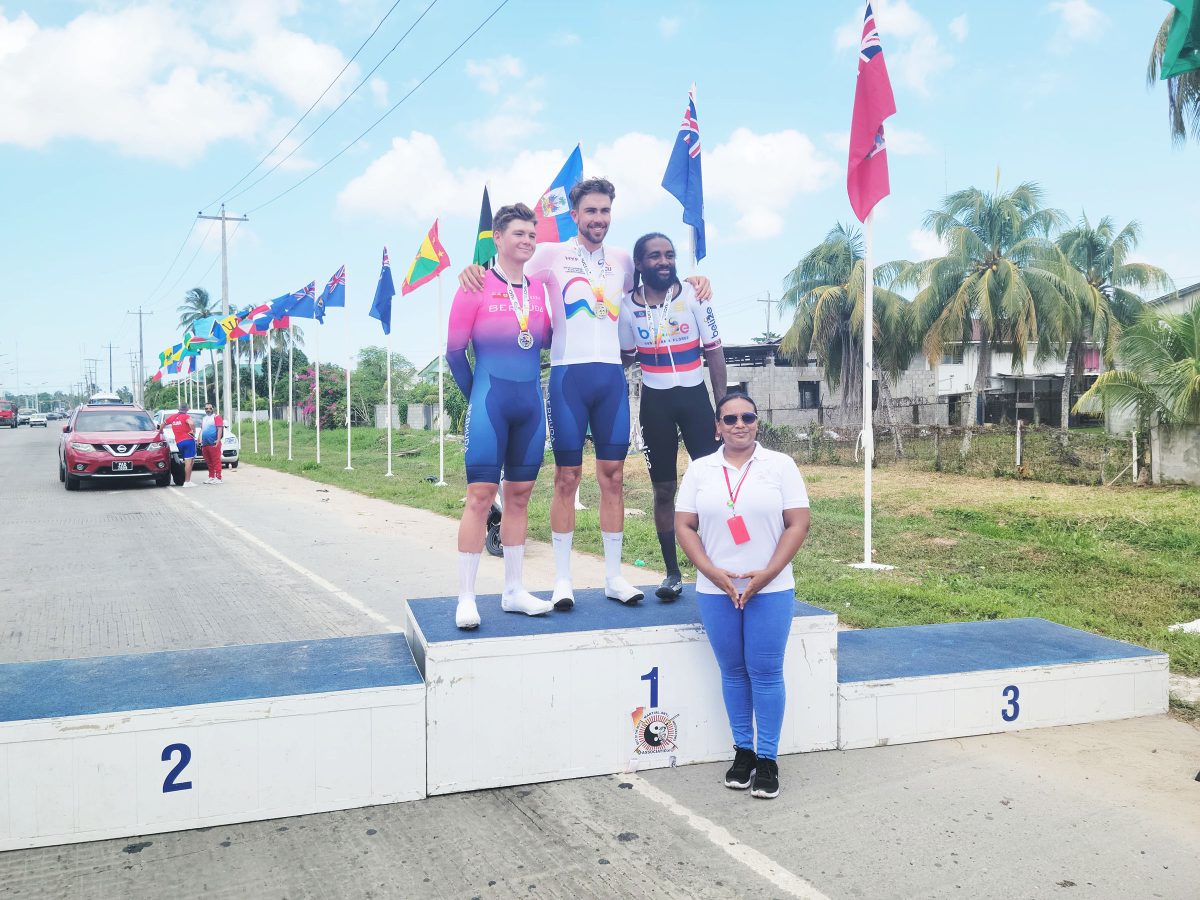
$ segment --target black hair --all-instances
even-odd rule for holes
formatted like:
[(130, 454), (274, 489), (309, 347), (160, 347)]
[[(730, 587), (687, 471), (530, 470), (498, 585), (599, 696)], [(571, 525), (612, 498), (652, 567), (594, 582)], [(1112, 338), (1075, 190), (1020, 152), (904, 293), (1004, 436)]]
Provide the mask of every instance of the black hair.
[(615, 199), (615, 188), (609, 180), (601, 177), (594, 177), (577, 182), (570, 190), (569, 199), (571, 209), (577, 209), (579, 203), (584, 196), (591, 193), (598, 193), (606, 195), (612, 203)]
[(721, 416), (721, 409), (727, 403), (733, 400), (743, 400), (749, 403), (753, 408), (755, 413), (757, 413), (757, 405), (753, 399), (744, 391), (740, 390), (733, 390), (727, 392), (716, 405), (715, 412), (715, 417), (718, 421)]
[[(637, 268), (638, 264), (644, 259), (648, 243), (655, 239), (664, 239), (675, 249), (673, 242), (667, 235), (657, 232), (650, 232), (638, 238), (633, 247), (632, 257), (635, 265), (632, 290), (635, 294), (641, 281), (641, 275)], [(677, 277), (674, 284), (680, 284)]]
[(533, 211), (526, 205), (522, 203), (517, 203), (501, 207), (495, 214), (493, 218), (492, 228), (494, 233), (502, 233), (512, 221), (518, 220), (536, 223), (536, 217)]

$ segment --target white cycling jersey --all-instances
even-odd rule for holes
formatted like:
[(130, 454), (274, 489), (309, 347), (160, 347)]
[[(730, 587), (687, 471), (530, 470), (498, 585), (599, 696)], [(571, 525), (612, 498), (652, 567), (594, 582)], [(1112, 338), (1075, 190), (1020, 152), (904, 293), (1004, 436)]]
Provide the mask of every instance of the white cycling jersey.
[(594, 252), (587, 251), (576, 237), (564, 242), (539, 245), (525, 268), (527, 276), (547, 282), (553, 329), (551, 349), (551, 365), (562, 365), (584, 363), (621, 363), (618, 324), (622, 295), (632, 289), (634, 269), (631, 257), (626, 251), (604, 245)]
[(690, 283), (682, 282), (678, 295), (658, 306), (645, 305), (641, 287), (636, 293), (628, 293), (622, 298), (619, 325), (621, 351), (629, 357), (635, 354), (642, 372), (642, 382), (645, 387), (655, 389), (696, 386), (704, 382), (702, 353), (721, 347), (721, 340), (711, 301), (700, 301)]

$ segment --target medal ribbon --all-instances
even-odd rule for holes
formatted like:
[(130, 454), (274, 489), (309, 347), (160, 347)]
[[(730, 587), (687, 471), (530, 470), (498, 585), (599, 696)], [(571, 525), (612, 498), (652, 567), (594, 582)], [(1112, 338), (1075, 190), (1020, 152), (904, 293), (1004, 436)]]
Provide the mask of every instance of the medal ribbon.
[(731, 484), (727, 467), (722, 467), (726, 483), (729, 496), (727, 503), (732, 512), (736, 512), (735, 505), (741, 489), (749, 473), (753, 460), (750, 460), (743, 471), (741, 476), (737, 483), (736, 488)]
[[(579, 254), (579, 260), (585, 276), (597, 301), (602, 304), (607, 304), (604, 285), (602, 279), (597, 281), (594, 277), (587, 259), (587, 251), (580, 239), (576, 237)], [(606, 260), (602, 255), (599, 260), (601, 276), (603, 276)]]
[(530, 305), (528, 285), (522, 274), (521, 282), (522, 300), (518, 303), (515, 290), (505, 274), (501, 269), (499, 273), (503, 276), (510, 301), (510, 306), (518, 322), (519, 327), (522, 332), (528, 332), (528, 324), (530, 312)]

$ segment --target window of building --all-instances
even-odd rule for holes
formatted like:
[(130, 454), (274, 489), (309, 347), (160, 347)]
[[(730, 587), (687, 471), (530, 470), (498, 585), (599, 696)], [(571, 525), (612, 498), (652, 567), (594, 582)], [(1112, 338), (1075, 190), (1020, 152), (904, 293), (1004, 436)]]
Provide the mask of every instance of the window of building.
[(798, 408), (805, 410), (817, 409), (820, 405), (820, 381), (798, 381), (799, 395), (799, 403)]
[(964, 362), (964, 346), (961, 344), (947, 344), (944, 347), (941, 363), (944, 365), (962, 365)]

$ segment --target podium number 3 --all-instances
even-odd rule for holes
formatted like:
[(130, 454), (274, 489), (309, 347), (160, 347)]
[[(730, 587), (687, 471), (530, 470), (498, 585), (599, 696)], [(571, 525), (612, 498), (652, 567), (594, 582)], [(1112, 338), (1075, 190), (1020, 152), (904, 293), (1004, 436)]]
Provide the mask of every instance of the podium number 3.
[(1001, 710), (1002, 719), (1007, 722), (1011, 722), (1016, 721), (1020, 713), (1019, 698), (1020, 695), (1018, 686), (1010, 685), (1003, 689), (1002, 695), (1008, 698), (1008, 708)]
[(192, 781), (175, 781), (191, 760), (191, 751), (189, 745), (182, 743), (177, 743), (166, 746), (162, 752), (161, 761), (169, 762), (177, 751), (180, 759), (167, 775), (163, 783), (162, 791), (166, 793), (175, 791), (188, 790), (192, 788)]
[(649, 681), (650, 689), (649, 704), (650, 708), (658, 708), (658, 690), (659, 668), (656, 666), (640, 677), (640, 680)]

